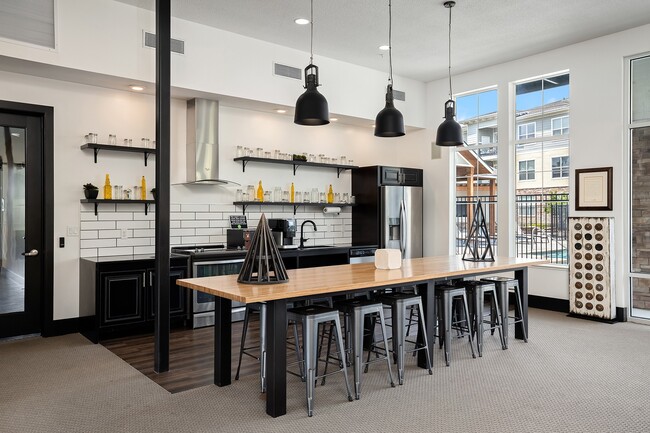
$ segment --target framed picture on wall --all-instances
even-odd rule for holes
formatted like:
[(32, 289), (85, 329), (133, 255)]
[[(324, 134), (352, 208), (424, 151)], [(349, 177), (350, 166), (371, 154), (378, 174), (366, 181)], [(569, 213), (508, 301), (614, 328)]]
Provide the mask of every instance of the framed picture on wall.
[(613, 167), (603, 167), (601, 168), (575, 169), (575, 176), (576, 195), (575, 202), (575, 210), (579, 211), (590, 210), (613, 210), (613, 181), (612, 177)]

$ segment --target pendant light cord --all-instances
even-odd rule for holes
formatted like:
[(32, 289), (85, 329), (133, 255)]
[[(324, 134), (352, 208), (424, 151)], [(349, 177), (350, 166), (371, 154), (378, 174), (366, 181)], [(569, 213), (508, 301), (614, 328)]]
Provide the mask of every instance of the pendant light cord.
[(449, 89), (449, 99), (452, 99), (452, 91), (451, 68), (451, 31), (452, 25), (451, 10), (453, 6), (453, 4), (448, 8), (449, 10), (449, 19), (448, 42), (448, 67)]
[(310, 17), (310, 64), (313, 64), (313, 0), (311, 0)]
[(392, 87), (393, 82), (392, 59), (392, 2), (393, 1), (389, 0), (389, 83)]

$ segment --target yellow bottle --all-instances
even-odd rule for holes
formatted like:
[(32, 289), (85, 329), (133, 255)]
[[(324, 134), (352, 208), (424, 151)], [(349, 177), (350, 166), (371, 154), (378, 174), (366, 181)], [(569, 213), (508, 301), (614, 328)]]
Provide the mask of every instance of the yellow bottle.
[(112, 187), (110, 182), (110, 178), (109, 174), (106, 174), (104, 189), (104, 199), (108, 199), (108, 200), (112, 199)]
[(257, 194), (257, 201), (263, 202), (264, 198), (264, 192), (262, 184), (262, 182), (260, 179), (259, 183), (256, 194)]
[(327, 196), (327, 203), (333, 203), (334, 201), (334, 195), (332, 186), (330, 183), (329, 188), (329, 190)]
[(290, 201), (292, 204), (295, 200), (295, 192), (294, 183), (292, 182), (290, 189)]
[(147, 188), (146, 183), (145, 176), (142, 176), (141, 183), (141, 195), (140, 199), (142, 200), (146, 200), (147, 194)]

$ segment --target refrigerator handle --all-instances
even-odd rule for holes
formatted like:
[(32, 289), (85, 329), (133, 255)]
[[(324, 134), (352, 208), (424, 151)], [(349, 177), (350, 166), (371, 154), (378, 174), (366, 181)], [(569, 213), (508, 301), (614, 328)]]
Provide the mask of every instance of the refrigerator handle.
[(406, 208), (403, 199), (400, 203), (400, 250), (402, 254), (403, 259), (405, 254), (406, 248), (406, 239), (405, 237), (408, 232), (408, 230), (406, 226), (407, 222)]

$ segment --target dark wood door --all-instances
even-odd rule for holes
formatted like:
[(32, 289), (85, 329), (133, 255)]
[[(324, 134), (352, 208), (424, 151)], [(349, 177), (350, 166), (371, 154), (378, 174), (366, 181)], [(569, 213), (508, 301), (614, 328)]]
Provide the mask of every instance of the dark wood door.
[(41, 331), (43, 320), (42, 313), (45, 246), (44, 240), (43, 159), (44, 140), (42, 118), (34, 116), (8, 113), (0, 111), (0, 248), (2, 249), (0, 257), (0, 337), (37, 333)]
[[(175, 280), (186, 278), (187, 276), (187, 269), (184, 267), (170, 267), (170, 317), (178, 317), (187, 314), (187, 293), (186, 289), (177, 285)], [(155, 274), (154, 270), (147, 270), (149, 277), (147, 290), (148, 302), (148, 317), (153, 320), (157, 306), (155, 292)]]

